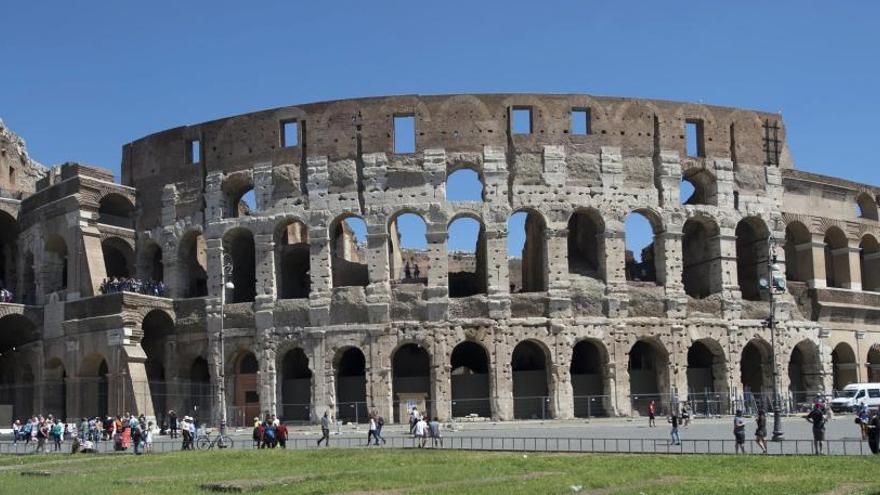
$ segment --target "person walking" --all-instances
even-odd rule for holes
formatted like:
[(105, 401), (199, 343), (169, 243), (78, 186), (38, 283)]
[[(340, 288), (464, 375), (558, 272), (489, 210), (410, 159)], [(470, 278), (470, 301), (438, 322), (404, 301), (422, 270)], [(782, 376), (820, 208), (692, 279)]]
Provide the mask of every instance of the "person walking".
[[(376, 436), (375, 433), (377, 429), (377, 425), (376, 416), (375, 412), (371, 412), (369, 416), (369, 424), (367, 440), (366, 446), (370, 446), (371, 442)], [(375, 441), (378, 446), (378, 439), (376, 438)]]
[(61, 451), (61, 446), (63, 431), (63, 426), (60, 421), (61, 420), (56, 418), (54, 422), (51, 426), (51, 436), (53, 441), (54, 447), (53, 451)]
[(440, 430), (440, 423), (436, 418), (432, 418), (428, 424), (431, 437), (432, 441), (432, 447), (437, 447), (438, 443), (442, 449), (443, 445), (443, 442)]
[(322, 437), (317, 441), (317, 445), (320, 446), (322, 442), (325, 442), (325, 446), (329, 448), (330, 430), (330, 424), (329, 411), (326, 411), (321, 419), (321, 427)]
[(681, 444), (679, 432), (680, 418), (679, 419), (677, 408), (673, 407), (669, 417), (668, 421), (671, 425), (671, 445), (679, 445)]
[(168, 414), (168, 418), (170, 433), (170, 438), (175, 440), (178, 436), (178, 419), (175, 410), (170, 410)]
[(755, 442), (761, 449), (763, 454), (767, 454), (767, 443), (766, 438), (767, 434), (766, 425), (767, 421), (766, 414), (762, 407), (758, 409), (756, 420)]
[(682, 427), (688, 427), (690, 423), (690, 407), (687, 401), (683, 403), (682, 408), (681, 417), (682, 415)]
[(867, 426), (869, 419), (868, 408), (863, 400), (860, 405), (856, 414), (855, 423), (859, 426), (862, 440), (866, 440), (868, 431)]
[(416, 443), (419, 448), (424, 448), (426, 443), (427, 425), (426, 421), (420, 417), (417, 421), (414, 428), (414, 436)]
[(656, 427), (656, 421), (655, 423), (656, 413), (656, 404), (654, 400), (651, 400), (649, 404), (648, 409), (649, 427)]
[(869, 447), (872, 453), (876, 455), (880, 454), (880, 411), (873, 411), (872, 415), (867, 424), (868, 440)]
[(380, 415), (376, 415), (376, 421), (377, 427), (375, 433), (374, 432), (375, 445), (379, 445), (379, 440), (381, 440), (383, 445), (387, 442), (382, 435), (382, 430), (384, 426), (385, 422), (384, 418)]
[(817, 403), (809, 413), (805, 417), (806, 420), (812, 424), (813, 440), (813, 449), (815, 455), (823, 455), (823, 446), (825, 438), (825, 428), (826, 418), (823, 410), (818, 403)]
[(741, 453), (745, 454), (745, 421), (742, 410), (739, 409), (735, 411), (733, 434), (735, 438), (735, 453), (737, 454)]
[(276, 437), (278, 445), (282, 448), (286, 450), (286, 444), (288, 436), (288, 430), (285, 424), (279, 420), (278, 426), (276, 428)]
[(21, 436), (22, 428), (20, 421), (21, 420), (15, 420), (13, 423), (12, 427), (13, 431), (13, 444), (17, 444), (18, 441), (20, 436)]

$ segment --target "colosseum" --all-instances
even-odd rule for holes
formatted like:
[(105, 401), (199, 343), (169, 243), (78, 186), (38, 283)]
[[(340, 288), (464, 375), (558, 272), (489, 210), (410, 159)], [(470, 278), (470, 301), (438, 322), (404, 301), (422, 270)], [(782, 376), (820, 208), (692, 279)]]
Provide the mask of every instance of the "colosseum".
[[(47, 169), (29, 157), (22, 139), (0, 124), (0, 283), (6, 291), (0, 307), (0, 422), (38, 412), (74, 417), (131, 411), (162, 419), (168, 410), (241, 425), (257, 414), (274, 413), (287, 421), (313, 421), (326, 411), (343, 420), (360, 421), (372, 410), (396, 422), (407, 406), (418, 405), (440, 419), (474, 416), (499, 420), (638, 414), (651, 399), (665, 405), (689, 398), (698, 408), (719, 412), (764, 400), (776, 381), (790, 405), (855, 381), (880, 381), (880, 187), (796, 170), (780, 114), (688, 103), (581, 95), (488, 94), (374, 97), (290, 106), (161, 131), (123, 145), (120, 182), (106, 169), (73, 162)], [(402, 245), (404, 215), (423, 225), (423, 247)], [(645, 221), (646, 248), (627, 251), (630, 218)], [(457, 175), (475, 180), (477, 194), (465, 201), (448, 194)], [(473, 250), (450, 246), (457, 222), (473, 225)], [(522, 248), (511, 255), (508, 242), (515, 229)]]

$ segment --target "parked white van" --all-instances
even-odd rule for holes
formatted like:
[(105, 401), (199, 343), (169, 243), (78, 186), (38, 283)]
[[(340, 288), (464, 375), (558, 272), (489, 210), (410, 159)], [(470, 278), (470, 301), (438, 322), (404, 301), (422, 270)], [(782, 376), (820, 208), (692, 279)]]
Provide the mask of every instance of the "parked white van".
[(852, 412), (863, 402), (870, 408), (875, 409), (880, 408), (880, 383), (853, 383), (845, 386), (843, 390), (838, 392), (838, 396), (831, 401), (831, 407), (833, 412)]

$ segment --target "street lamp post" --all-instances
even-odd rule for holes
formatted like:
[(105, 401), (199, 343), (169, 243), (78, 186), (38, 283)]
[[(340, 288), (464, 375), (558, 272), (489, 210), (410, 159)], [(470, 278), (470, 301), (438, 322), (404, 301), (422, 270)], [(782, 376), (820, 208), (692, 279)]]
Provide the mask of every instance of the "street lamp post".
[(769, 281), (763, 278), (759, 281), (762, 288), (768, 291), (770, 311), (766, 324), (770, 332), (771, 348), (771, 364), (773, 368), (773, 422), (772, 441), (779, 441), (783, 439), (784, 435), (782, 424), (779, 383), (779, 369), (777, 361), (776, 332), (775, 303), (775, 293), (786, 291), (785, 277), (777, 263), (776, 248), (776, 240), (771, 234), (768, 238), (769, 253), (768, 260), (768, 271)]
[(230, 278), (232, 274), (234, 265), (230, 255), (224, 253), (221, 259), (224, 284), (220, 296), (220, 318), (219, 341), (219, 374), (218, 393), (220, 405), (220, 426), (221, 434), (225, 433), (227, 421), (226, 386), (225, 375), (224, 323), (224, 311), (226, 299), (226, 290), (234, 290), (234, 285)]

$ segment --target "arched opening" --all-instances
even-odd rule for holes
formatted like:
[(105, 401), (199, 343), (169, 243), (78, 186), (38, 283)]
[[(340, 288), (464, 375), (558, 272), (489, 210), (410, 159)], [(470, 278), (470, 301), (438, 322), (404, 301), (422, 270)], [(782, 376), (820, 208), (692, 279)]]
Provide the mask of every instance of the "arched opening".
[(234, 381), (233, 411), (228, 416), (233, 424), (242, 425), (252, 424), (253, 418), (260, 416), (260, 402), (258, 376), (259, 372), (259, 365), (255, 353), (246, 350), (240, 354), (234, 363), (235, 368)]
[(46, 363), (44, 374), (43, 390), (45, 413), (54, 415), (67, 420), (67, 373), (63, 362), (58, 358), (51, 358)]
[(367, 286), (369, 282), (368, 267), (366, 260), (366, 235), (367, 231), (366, 224), (362, 218), (351, 216), (337, 218), (330, 226), (331, 266), (333, 283), (333, 287)]
[(126, 241), (117, 237), (110, 237), (101, 242), (107, 277), (112, 278), (128, 278), (132, 276), (134, 272), (133, 268), (134, 254), (132, 249)]
[(568, 269), (570, 274), (577, 274), (605, 281), (605, 268), (604, 263), (605, 251), (604, 223), (597, 210), (589, 210), (578, 210), (569, 218), (567, 243), (568, 247)]
[(688, 366), (687, 370), (688, 392), (688, 399), (692, 404), (694, 412), (701, 414), (716, 415), (728, 410), (727, 405), (728, 390), (726, 361), (723, 349), (715, 340), (703, 339), (694, 342), (689, 348), (687, 358)]
[(0, 358), (5, 353), (12, 351), (30, 342), (38, 340), (40, 336), (35, 325), (27, 317), (15, 313), (0, 317)]
[(207, 257), (206, 244), (203, 236), (198, 231), (188, 231), (181, 239), (179, 247), (179, 255), (180, 291), (184, 297), (192, 298), (207, 296)]
[(311, 401), (312, 379), (312, 372), (309, 366), (309, 360), (302, 348), (295, 348), (285, 352), (281, 367), (282, 375), (280, 401), (284, 421), (310, 421), (313, 407)]
[(163, 252), (159, 244), (151, 240), (147, 240), (144, 244), (142, 256), (142, 261), (143, 265), (142, 274), (148, 281), (159, 282), (164, 282)]
[(628, 368), (631, 399), (633, 411), (646, 415), (651, 401), (656, 401), (658, 415), (667, 402), (665, 399), (670, 391), (669, 364), (668, 352), (660, 343), (654, 340), (638, 340), (629, 351)]
[(875, 345), (870, 348), (867, 357), (867, 368), (868, 382), (880, 382), (880, 345)]
[(453, 350), (451, 357), (451, 378), (452, 412), (453, 417), (463, 417), (475, 415), (482, 417), (492, 417), (490, 397), (489, 357), (484, 347), (476, 342), (465, 341), (458, 344)]
[[(32, 391), (33, 379), (33, 373), (29, 366), (19, 358), (16, 349), (20, 346), (39, 338), (35, 325), (27, 318), (15, 313), (0, 317), (0, 404), (12, 406), (12, 414), (24, 410), (29, 415), (33, 410), (33, 395)], [(29, 378), (31, 387), (26, 386)], [(23, 416), (14, 416), (19, 419)]]
[[(6, 290), (9, 294), (9, 298), (16, 295), (16, 271), (17, 249), (17, 241), (19, 230), (19, 226), (17, 220), (5, 212), (0, 212), (0, 290)], [(12, 302), (4, 299), (0, 299), (3, 302)]]
[(224, 181), (222, 188), (226, 202), (226, 206), (225, 217), (230, 218), (248, 216), (258, 211), (254, 194), (254, 185), (251, 177), (246, 174), (239, 173), (231, 175)]
[(68, 289), (68, 274), (69, 270), (68, 251), (65, 240), (60, 236), (56, 234), (52, 234), (48, 238), (45, 245), (45, 254), (43, 262), (44, 270), (44, 291), (46, 295), (57, 291)]
[(302, 222), (295, 220), (288, 220), (279, 225), (275, 233), (276, 278), (278, 285), (277, 291), (279, 299), (293, 299), (308, 298), (311, 286), (310, 269), (310, 247), (307, 227)]
[[(392, 391), (394, 403), (394, 421), (399, 423), (406, 420), (406, 407), (408, 402), (413, 402), (418, 405), (425, 404), (418, 409), (423, 412), (432, 410), (431, 393), (431, 372), (430, 357), (426, 349), (416, 344), (405, 344), (395, 351), (392, 358)], [(405, 411), (400, 411), (402, 406)]]
[(831, 227), (826, 232), (824, 239), (825, 267), (826, 271), (826, 287), (843, 288), (849, 288), (851, 282), (849, 260), (849, 253), (848, 240), (842, 230), (837, 227)]
[(229, 303), (254, 302), (256, 291), (256, 269), (254, 237), (251, 231), (243, 228), (234, 228), (226, 233), (223, 238), (223, 246), (224, 252), (230, 255), (232, 262), (232, 272), (231, 277), (234, 287), (227, 295)]
[(84, 417), (106, 417), (109, 410), (109, 370), (107, 362), (101, 354), (92, 354), (85, 358), (81, 367), (80, 382), (80, 393), (81, 398), (80, 411)]
[(863, 192), (856, 197), (856, 211), (858, 217), (871, 220), (878, 220), (878, 209), (877, 202), (870, 194)]
[(765, 223), (757, 217), (749, 217), (741, 220), (737, 225), (735, 232), (736, 237), (737, 273), (740, 290), (743, 299), (754, 301), (762, 300), (767, 295), (761, 290), (759, 282), (761, 278), (768, 279), (769, 231)]
[(833, 382), (833, 386), (834, 390), (842, 390), (846, 385), (858, 382), (858, 375), (857, 377), (858, 366), (855, 354), (851, 346), (846, 343), (840, 343), (832, 350)]
[(574, 403), (574, 416), (581, 417), (606, 416), (608, 412), (609, 401), (608, 372), (608, 360), (606, 351), (600, 341), (586, 340), (581, 340), (574, 346), (570, 368), (571, 380)]
[(658, 282), (657, 260), (660, 247), (655, 244), (656, 236), (660, 229), (660, 224), (656, 216), (646, 211), (634, 211), (627, 215), (625, 221), (625, 273), (627, 281)]
[(388, 250), (390, 279), (392, 283), (415, 283), (427, 285), (428, 281), (428, 274), (429, 256), (427, 250), (427, 225), (421, 216), (411, 213), (403, 213), (393, 216), (389, 224)]
[(119, 194), (112, 193), (104, 196), (99, 202), (98, 223), (131, 229), (134, 228), (133, 212), (134, 208), (128, 198)]
[(358, 348), (350, 347), (337, 354), (335, 362), (336, 374), (336, 395), (337, 419), (342, 421), (355, 422), (367, 421), (368, 415), (366, 397), (366, 364), (364, 355)]
[[(206, 359), (200, 356), (194, 360), (188, 370), (189, 384), (189, 394), (184, 398), (186, 405), (186, 411), (196, 418), (205, 419), (211, 415), (212, 399), (215, 395), (212, 387), (209, 369), (209, 365)], [(178, 413), (179, 417), (183, 415)]]
[(686, 221), (683, 227), (682, 248), (683, 252), (682, 257), (683, 268), (682, 279), (685, 291), (689, 296), (700, 299), (721, 290), (721, 260), (720, 233), (717, 223), (709, 217), (696, 217)]
[(797, 403), (806, 402), (824, 391), (821, 382), (819, 350), (815, 343), (806, 339), (797, 344), (793, 349), (790, 357), (788, 369), (789, 383), (789, 390), (793, 400)]
[(682, 205), (717, 205), (717, 184), (714, 175), (705, 169), (693, 169), (683, 172), (680, 187), (680, 200)]
[(167, 401), (168, 395), (167, 390), (165, 368), (167, 338), (174, 333), (174, 322), (166, 312), (159, 310), (153, 310), (146, 315), (142, 323), (143, 336), (141, 340), (141, 346), (146, 356), (145, 364), (147, 383), (150, 393), (153, 409), (157, 419), (161, 421), (169, 409)]
[(771, 350), (769, 344), (765, 341), (756, 339), (749, 342), (743, 349), (741, 357), (741, 379), (743, 386), (743, 393), (746, 404), (750, 409), (754, 410), (758, 407), (768, 407), (771, 403), (772, 397), (773, 371), (771, 363)]
[(809, 231), (805, 225), (799, 222), (791, 222), (786, 225), (784, 249), (786, 262), (786, 278), (790, 281), (809, 282), (813, 276), (812, 261), (812, 237)]
[(455, 219), (449, 224), (447, 242), (448, 272), (449, 297), (456, 298), (486, 293), (487, 289), (486, 256), (486, 242), (485, 231), (481, 222), (473, 218), (465, 217), (460, 217)]
[(548, 359), (544, 350), (540, 345), (532, 341), (522, 341), (514, 349), (511, 360), (512, 377), (513, 385), (514, 413), (514, 419), (543, 419), (549, 417)]
[(868, 291), (880, 291), (880, 244), (876, 238), (870, 234), (866, 234), (862, 239), (860, 246), (860, 265), (862, 289)]
[(467, 168), (462, 168), (453, 172), (447, 176), (446, 187), (446, 200), (452, 202), (472, 201), (477, 202), (484, 201), (484, 187), (479, 174), (474, 170)]
[(510, 269), (509, 276), (512, 292), (542, 292), (547, 290), (547, 279), (546, 275), (547, 265), (545, 223), (543, 217), (536, 212), (529, 210), (522, 210), (514, 213), (508, 221), (508, 260)]

